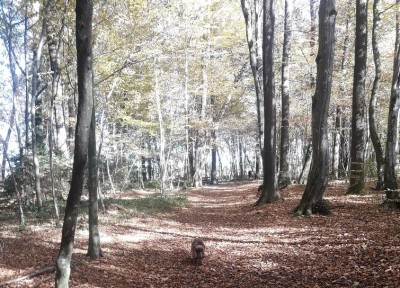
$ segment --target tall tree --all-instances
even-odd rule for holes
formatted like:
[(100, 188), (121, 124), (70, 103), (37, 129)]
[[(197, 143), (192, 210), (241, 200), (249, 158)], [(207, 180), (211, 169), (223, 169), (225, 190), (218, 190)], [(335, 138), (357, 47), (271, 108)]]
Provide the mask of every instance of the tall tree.
[(284, 34), (283, 51), (282, 60), (281, 95), (282, 109), (281, 130), (280, 153), (280, 168), (278, 180), (279, 187), (287, 186), (290, 182), (288, 157), (289, 149), (289, 101), (290, 97), (289, 84), (289, 65), (291, 45), (291, 26), (292, 1), (288, 0), (285, 0)]
[[(390, 98), (389, 109), (387, 132), (387, 138), (385, 154), (384, 177), (384, 185), (386, 189), (394, 190), (399, 188), (398, 186), (395, 168), (397, 163), (397, 148), (396, 150), (398, 139), (398, 127), (400, 104), (400, 54), (399, 39), (400, 33), (398, 21), (399, 19), (399, 10), (396, 12), (396, 31), (395, 54), (393, 66), (392, 86)], [(400, 1), (397, 0), (397, 9), (399, 9)]]
[(299, 205), (294, 209), (295, 216), (305, 215), (309, 215), (313, 213), (322, 213), (326, 211), (322, 201), (324, 192), (329, 179), (329, 156), (328, 129), (327, 120), (331, 93), (334, 58), (335, 30), (336, 14), (337, 16), (335, 0), (321, 0), (319, 10), (319, 28), (318, 53), (316, 59), (317, 69), (316, 88), (312, 104), (312, 160), (305, 190)]
[[(263, 110), (263, 100), (264, 102), (262, 82), (263, 81), (262, 38), (262, 31), (261, 26), (263, 14), (261, 12), (262, 5), (260, 0), (241, 0), (241, 5), (246, 27), (246, 35), (249, 53), (250, 62), (254, 83), (256, 95), (257, 120), (258, 130), (258, 142), (255, 149), (259, 149), (262, 155), (263, 147), (262, 143), (264, 136), (264, 120), (262, 116)], [(256, 164), (256, 177), (259, 178), (259, 168)]]
[(66, 205), (62, 233), (61, 243), (56, 265), (57, 269), (55, 282), (56, 286), (66, 288), (69, 282), (71, 260), (80, 198), (82, 193), (84, 172), (88, 156), (89, 133), (92, 114), (93, 103), (92, 86), (93, 73), (92, 42), (92, 30), (93, 0), (76, 1), (76, 35), (77, 57), (78, 94), (79, 96), (77, 122), (76, 126), (74, 156), (71, 184)]
[(280, 196), (276, 183), (275, 177), (276, 136), (276, 118), (275, 95), (274, 68), (274, 59), (275, 5), (275, 0), (264, 0), (263, 3), (263, 79), (264, 101), (264, 138), (263, 161), (263, 169), (264, 173), (262, 194), (255, 204), (256, 205), (275, 202)]
[(90, 132), (88, 152), (89, 180), (88, 178), (89, 198), (89, 238), (88, 253), (89, 257), (93, 260), (97, 259), (103, 255), (100, 244), (100, 237), (98, 219), (98, 161), (96, 151), (96, 130), (95, 109), (94, 102), (93, 104), (90, 127)]
[(375, 151), (377, 172), (377, 177), (376, 190), (380, 190), (383, 188), (384, 180), (384, 156), (382, 146), (377, 130), (376, 121), (375, 119), (379, 88), (380, 84), (381, 74), (381, 65), (380, 52), (378, 44), (378, 36), (380, 24), (380, 17), (381, 11), (380, 6), (381, 0), (374, 0), (373, 7), (373, 15), (372, 38), (372, 46), (374, 59), (375, 69), (375, 76), (372, 89), (371, 94), (369, 105), (369, 129), (372, 143)]
[(365, 102), (365, 89), (366, 71), (367, 49), (368, 40), (367, 35), (368, 24), (367, 13), (368, 8), (367, 4), (368, 0), (356, 0), (356, 14), (355, 57), (354, 68), (353, 89), (352, 112), (351, 139), (351, 152), (350, 175), (350, 185), (347, 192), (349, 194), (360, 194), (364, 192), (365, 180), (364, 166), (365, 126), (364, 112)]

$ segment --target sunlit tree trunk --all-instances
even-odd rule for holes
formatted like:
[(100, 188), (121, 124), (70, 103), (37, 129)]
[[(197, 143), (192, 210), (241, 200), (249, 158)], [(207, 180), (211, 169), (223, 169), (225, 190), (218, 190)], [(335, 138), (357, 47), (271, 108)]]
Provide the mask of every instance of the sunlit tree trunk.
[(263, 71), (262, 64), (263, 66), (262, 57), (262, 16), (261, 9), (262, 7), (261, 0), (241, 0), (241, 5), (246, 27), (246, 35), (249, 52), (250, 64), (252, 72), (256, 95), (257, 120), (258, 130), (258, 146), (262, 155), (263, 148), (262, 141), (264, 141), (263, 130), (264, 132), (263, 105), (264, 98), (263, 95)]
[[(158, 67), (155, 67), (154, 78), (155, 76), (155, 94), (157, 110), (160, 137), (159, 150), (159, 158), (160, 164), (159, 162), (160, 174), (160, 195), (163, 196), (165, 192), (165, 181), (167, 170), (166, 170), (165, 145), (165, 135), (162, 112), (159, 88), (159, 74)], [(158, 61), (156, 61), (154, 66), (158, 65)]]
[(78, 209), (83, 187), (84, 173), (86, 166), (88, 156), (89, 132), (92, 114), (93, 103), (92, 88), (93, 73), (92, 42), (92, 26), (93, 4), (91, 0), (85, 1), (76, 1), (76, 29), (77, 63), (78, 89), (79, 98), (77, 122), (76, 127), (74, 157), (71, 184), (66, 206), (60, 248), (56, 264), (57, 271), (55, 281), (56, 287), (68, 288), (71, 267), (71, 260), (74, 242), (75, 232), (78, 213)]
[[(40, 167), (38, 156), (40, 152), (43, 153), (44, 146), (43, 139), (43, 127), (39, 127), (42, 125), (41, 99), (38, 102), (38, 97), (40, 97), (41, 92), (38, 87), (39, 83), (39, 71), (43, 48), (45, 41), (45, 35), (47, 23), (46, 17), (43, 17), (42, 22), (42, 26), (37, 47), (33, 50), (32, 72), (31, 91), (31, 118), (32, 148), (32, 152), (34, 171), (34, 176), (35, 180), (34, 184), (37, 204), (38, 209), (41, 210), (42, 208), (41, 182)], [(47, 2), (42, 12), (46, 16), (49, 6), (49, 2)]]
[(367, 0), (356, 0), (356, 24), (355, 47), (355, 60), (354, 69), (353, 92), (352, 117), (351, 142), (350, 184), (347, 193), (352, 194), (359, 194), (364, 193), (365, 180), (364, 165), (365, 133), (364, 106), (365, 108), (365, 89), (366, 71), (367, 49), (368, 40), (367, 37)]
[(337, 14), (335, 4), (335, 0), (322, 0), (320, 4), (319, 13), (319, 46), (316, 60), (317, 68), (316, 89), (313, 97), (312, 110), (312, 160), (305, 190), (301, 200), (294, 212), (296, 216), (307, 215), (317, 212), (324, 213), (323, 206), (322, 197), (329, 179), (329, 158), (328, 127), (327, 122), (331, 92), (334, 57), (335, 28), (336, 16)]

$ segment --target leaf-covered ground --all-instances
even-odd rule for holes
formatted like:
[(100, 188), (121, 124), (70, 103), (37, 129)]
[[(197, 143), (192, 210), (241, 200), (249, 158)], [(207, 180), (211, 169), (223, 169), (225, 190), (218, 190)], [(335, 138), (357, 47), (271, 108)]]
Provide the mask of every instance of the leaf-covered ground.
[[(122, 210), (117, 209), (100, 215), (102, 248), (105, 256), (98, 261), (91, 261), (85, 256), (88, 236), (86, 218), (79, 219), (73, 259), (75, 265), (71, 276), (70, 287), (400, 287), (400, 213), (380, 209), (379, 205), (384, 197), (383, 193), (371, 192), (365, 196), (345, 196), (346, 185), (330, 185), (325, 194), (332, 207), (332, 215), (292, 218), (291, 211), (299, 201), (305, 186), (293, 185), (281, 191), (285, 199), (256, 209), (251, 205), (256, 201), (257, 182), (238, 182), (184, 191), (189, 201), (187, 206), (168, 213), (145, 214), (125, 219)], [(0, 255), (0, 283), (54, 264), (58, 250), (61, 231), (48, 222), (30, 226), (21, 232), (16, 221), (3, 221), (0, 235), (3, 245)], [(54, 275), (46, 273), (5, 287), (54, 287)], [(206, 257), (200, 266), (190, 260), (190, 242), (195, 237), (204, 237), (206, 248)]]

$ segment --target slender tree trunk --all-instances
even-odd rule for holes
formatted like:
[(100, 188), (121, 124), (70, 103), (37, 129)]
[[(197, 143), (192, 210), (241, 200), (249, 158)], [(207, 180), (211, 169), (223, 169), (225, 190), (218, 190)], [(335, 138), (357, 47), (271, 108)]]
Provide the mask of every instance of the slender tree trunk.
[(312, 109), (312, 160), (306, 187), (299, 205), (295, 209), (295, 216), (305, 215), (309, 215), (316, 212), (324, 213), (322, 198), (329, 179), (329, 156), (328, 133), (328, 127), (327, 122), (331, 92), (334, 58), (335, 24), (337, 14), (335, 4), (335, 0), (328, 0), (320, 2), (319, 17), (319, 45), (318, 54), (316, 59), (317, 67), (316, 90), (313, 98)]
[[(4, 182), (6, 175), (5, 177), (6, 166), (8, 155), (8, 145), (11, 137), (12, 129), (13, 125), (14, 127), (16, 112), (16, 106), (15, 104), (17, 95), (18, 81), (18, 77), (15, 70), (15, 62), (13, 58), (13, 52), (12, 41), (13, 31), (11, 29), (7, 29), (9, 35), (5, 35), (3, 41), (7, 51), (9, 66), (9, 70), (11, 75), (12, 87), (12, 106), (10, 118), (9, 123), (9, 127), (7, 131), (6, 136), (3, 143), (3, 152), (1, 170), (1, 178)], [(12, 24), (7, 24), (10, 26)]]
[(289, 136), (289, 102), (290, 98), (289, 83), (289, 65), (291, 45), (291, 22), (292, 4), (291, 0), (285, 0), (285, 17), (284, 40), (283, 46), (282, 65), (282, 75), (281, 84), (282, 96), (281, 100), (282, 104), (281, 135), (280, 150), (280, 169), (278, 181), (278, 186), (283, 187), (290, 184), (289, 165), (288, 157), (290, 141)]
[(158, 84), (159, 79), (158, 78), (159, 74), (158, 67), (155, 67), (158, 65), (158, 61), (156, 61), (155, 66), (154, 77), (155, 75), (155, 95), (157, 108), (160, 139), (159, 155), (160, 161), (160, 195), (164, 197), (165, 189), (165, 180), (167, 171), (165, 153), (165, 134), (163, 120), (161, 103), (159, 91), (159, 82)]
[[(42, 28), (37, 48), (33, 52), (32, 72), (31, 103), (31, 120), (32, 142), (32, 152), (34, 171), (35, 183), (34, 183), (38, 210), (42, 209), (41, 181), (40, 169), (38, 156), (39, 152), (43, 152), (44, 146), (40, 141), (44, 142), (43, 141), (43, 131), (39, 131), (41, 123), (41, 101), (38, 101), (38, 97), (41, 93), (38, 88), (39, 81), (38, 76), (42, 54), (43, 47), (45, 40), (45, 34), (47, 23), (47, 19), (44, 17), (42, 21)], [(47, 15), (48, 8), (49, 6), (49, 2), (47, 2), (43, 10), (43, 14)]]
[(275, 97), (274, 62), (274, 48), (275, 4), (275, 0), (264, 0), (263, 3), (263, 79), (264, 101), (264, 124), (265, 122), (264, 137), (263, 164), (264, 177), (263, 180), (263, 190), (255, 205), (259, 205), (273, 202), (279, 199), (280, 195), (277, 188), (275, 176), (276, 146), (276, 116)]
[(375, 76), (372, 89), (369, 106), (369, 127), (371, 139), (374, 148), (376, 159), (377, 175), (377, 179), (376, 190), (380, 190), (383, 188), (384, 180), (384, 161), (382, 145), (378, 134), (376, 125), (375, 118), (377, 103), (377, 99), (379, 90), (381, 75), (381, 66), (380, 53), (377, 40), (379, 31), (378, 30), (380, 26), (380, 4), (381, 0), (374, 0), (373, 9), (373, 16), (372, 39), (372, 45), (374, 58), (375, 70)]
[[(398, 133), (400, 102), (400, 65), (399, 28), (398, 21), (396, 27), (396, 38), (395, 55), (393, 67), (392, 85), (389, 108), (387, 135), (387, 139), (385, 153), (384, 178), (384, 185), (386, 189), (390, 190), (394, 190), (398, 189), (397, 177), (396, 176), (397, 154), (396, 148), (398, 140)], [(397, 12), (396, 17), (397, 21), (399, 18), (399, 12)], [(400, 2), (399, 0), (395, 1), (398, 5)]]
[(258, 132), (258, 144), (261, 150), (261, 155), (263, 152), (263, 143), (264, 137), (263, 135), (264, 131), (263, 106), (263, 90), (262, 85), (263, 81), (262, 42), (262, 30), (260, 26), (262, 24), (261, 1), (259, 0), (241, 0), (241, 5), (246, 27), (246, 34), (249, 52), (250, 64), (252, 72), (256, 95), (257, 118)]
[(91, 120), (90, 127), (90, 132), (88, 152), (88, 161), (89, 177), (88, 181), (89, 191), (89, 238), (88, 253), (89, 257), (93, 260), (97, 259), (103, 255), (100, 244), (100, 237), (98, 219), (98, 161), (96, 151), (96, 128), (95, 111), (95, 107), (93, 103)]
[(92, 114), (93, 104), (92, 88), (93, 72), (92, 68), (93, 64), (92, 51), (92, 26), (93, 4), (91, 0), (85, 1), (76, 1), (76, 34), (77, 56), (77, 66), (78, 84), (79, 104), (76, 128), (74, 157), (71, 184), (66, 206), (60, 248), (56, 264), (57, 268), (55, 283), (56, 287), (67, 288), (69, 281), (71, 260), (74, 242), (76, 224), (77, 220), (79, 202), (82, 194), (84, 175), (88, 154), (89, 138), (89, 132)]
[(350, 185), (347, 192), (349, 194), (359, 194), (364, 193), (365, 180), (364, 165), (365, 133), (364, 107), (365, 105), (365, 87), (366, 71), (367, 49), (367, 0), (356, 0), (356, 25), (355, 48), (355, 58), (354, 71), (353, 92), (352, 121), (351, 142)]

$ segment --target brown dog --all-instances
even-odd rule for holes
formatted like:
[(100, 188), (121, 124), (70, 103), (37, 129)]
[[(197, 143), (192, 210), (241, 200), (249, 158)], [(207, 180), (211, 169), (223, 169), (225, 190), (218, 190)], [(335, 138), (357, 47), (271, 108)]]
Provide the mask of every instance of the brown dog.
[(200, 238), (196, 238), (192, 241), (191, 245), (191, 249), (192, 259), (197, 262), (200, 262), (201, 264), (203, 257), (204, 259), (205, 246), (203, 240)]

